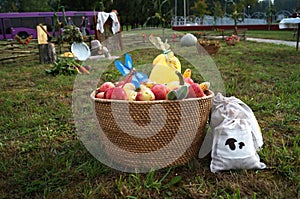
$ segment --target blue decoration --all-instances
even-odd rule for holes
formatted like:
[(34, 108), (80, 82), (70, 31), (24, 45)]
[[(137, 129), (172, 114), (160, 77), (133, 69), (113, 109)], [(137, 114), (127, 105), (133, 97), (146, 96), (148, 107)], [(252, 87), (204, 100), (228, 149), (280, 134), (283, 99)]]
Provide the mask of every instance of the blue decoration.
[(136, 88), (140, 88), (140, 83), (149, 81), (148, 80), (148, 76), (144, 73), (140, 72), (136, 72), (133, 66), (132, 60), (129, 54), (126, 54), (125, 57), (125, 64), (120, 61), (121, 60), (116, 60), (114, 63), (116, 67), (123, 76), (131, 75), (129, 74), (133, 73), (131, 82), (135, 85)]

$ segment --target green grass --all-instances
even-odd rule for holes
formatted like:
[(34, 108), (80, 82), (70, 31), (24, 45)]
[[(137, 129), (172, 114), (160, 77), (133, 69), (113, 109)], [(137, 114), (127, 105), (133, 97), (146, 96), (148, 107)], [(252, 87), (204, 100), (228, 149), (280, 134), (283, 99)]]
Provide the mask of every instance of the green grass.
[[(274, 30), (270, 31), (266, 30), (247, 30), (245, 35), (249, 38), (257, 38), (272, 39), (277, 40), (296, 41), (297, 39), (297, 34), (296, 30), (287, 30), (283, 29), (281, 30)], [(192, 32), (196, 34), (201, 32), (203, 36), (204, 35), (208, 36), (211, 35), (221, 35), (221, 33), (216, 31), (208, 31), (204, 30), (206, 31), (194, 31)], [(225, 30), (225, 35), (227, 35), (229, 34), (229, 30), (227, 30), (226, 32)]]
[(292, 41), (296, 41), (297, 37), (297, 32), (294, 30), (285, 30), (267, 31), (263, 30), (259, 31), (255, 30), (247, 30), (246, 35), (247, 37), (260, 38), (268, 39), (283, 40)]
[[(262, 162), (266, 163), (268, 169), (263, 170), (231, 171), (214, 174), (209, 171), (210, 159), (194, 160), (190, 164), (150, 172), (146, 174), (130, 174), (114, 170), (102, 164), (91, 155), (78, 138), (71, 112), (73, 84), (76, 76), (65, 76), (59, 75), (55, 77), (47, 75), (44, 70), (49, 68), (49, 64), (39, 64), (37, 56), (33, 56), (31, 61), (25, 60), (4, 64), (0, 63), (0, 101), (1, 105), (0, 120), (0, 198), (229, 198), (299, 198), (300, 186), (300, 135), (300, 113), (300, 73), (299, 68), (300, 54), (292, 47), (243, 41), (233, 47), (226, 46), (223, 42), (219, 54), (212, 56), (222, 75), (228, 96), (234, 95), (242, 100), (252, 108), (262, 129), (264, 145), (259, 154)], [(141, 64), (144, 60), (150, 62), (154, 57), (156, 51), (148, 52), (139, 51), (131, 53), (133, 60), (138, 60), (136, 64)]]

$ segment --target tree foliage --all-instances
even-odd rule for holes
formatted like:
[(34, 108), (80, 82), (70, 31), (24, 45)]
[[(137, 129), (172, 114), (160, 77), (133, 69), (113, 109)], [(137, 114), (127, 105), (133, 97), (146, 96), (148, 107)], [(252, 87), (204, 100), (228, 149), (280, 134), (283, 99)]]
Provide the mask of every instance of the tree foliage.
[[(75, 10), (73, 11), (87, 10), (104, 11), (109, 12), (113, 9), (115, 9), (119, 12), (122, 24), (129, 24), (134, 27), (144, 24), (149, 17), (160, 16), (159, 20), (163, 19), (167, 25), (171, 20), (174, 14), (175, 2), (174, 0), (149, 0), (145, 1), (141, 0), (130, 0), (128, 1), (120, 0), (54, 0), (39, 1), (33, 0), (0, 0), (0, 12), (13, 12), (36, 11), (56, 11), (63, 5), (67, 11)], [(223, 16), (226, 7), (227, 13), (232, 13), (236, 10), (243, 13), (247, 8), (250, 13), (259, 12), (267, 12), (269, 8), (269, 0), (259, 1), (255, 0), (186, 0), (188, 9), (187, 11), (187, 15), (193, 14), (195, 15), (202, 16), (205, 14), (210, 14), (216, 17)], [(283, 10), (287, 10), (291, 12), (300, 6), (300, 0), (274, 0), (274, 5), (271, 9), (278, 11)], [(183, 0), (177, 0), (178, 3), (177, 8), (177, 16), (183, 16)], [(153, 19), (151, 23), (156, 23)], [(229, 2), (233, 2), (235, 4)]]
[(205, 15), (210, 14), (210, 11), (208, 9), (208, 5), (206, 4), (206, 0), (200, 0), (196, 2), (195, 2), (193, 7), (191, 7), (191, 11), (192, 10), (194, 15), (197, 16), (203, 17)]
[(51, 9), (49, 3), (46, 1), (27, 0), (19, 0), (19, 3), (20, 7), (18, 11), (21, 12), (40, 11), (49, 11)]
[(217, 1), (213, 3), (214, 7), (213, 5), (213, 12), (214, 20), (215, 20), (219, 17), (220, 17), (224, 16), (225, 12), (223, 8), (222, 7), (221, 3), (218, 1)]

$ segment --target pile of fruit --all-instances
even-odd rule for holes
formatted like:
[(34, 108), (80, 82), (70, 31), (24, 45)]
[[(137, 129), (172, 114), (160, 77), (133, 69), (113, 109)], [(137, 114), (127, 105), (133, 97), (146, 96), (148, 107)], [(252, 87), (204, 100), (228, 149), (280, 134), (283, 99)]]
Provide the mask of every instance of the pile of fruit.
[(208, 40), (198, 39), (198, 43), (202, 46), (214, 46), (219, 48), (220, 46), (220, 45), (219, 41), (212, 40)]
[[(175, 69), (171, 69), (164, 74), (160, 74), (163, 71), (155, 70), (156, 67), (166, 67), (166, 65), (158, 64), (160, 65), (155, 65), (150, 75), (150, 79), (146, 74), (139, 72), (135, 71), (130, 56), (126, 53), (125, 60), (125, 64), (124, 64), (118, 60), (115, 63), (118, 70), (125, 76), (124, 80), (116, 83), (110, 82), (106, 82), (100, 85), (96, 90), (94, 98), (119, 100), (142, 101), (167, 100), (180, 100), (190, 98), (200, 98), (210, 94), (209, 90), (210, 82), (204, 82), (200, 84), (194, 82), (191, 76), (191, 69), (186, 69), (182, 75), (179, 70)], [(169, 81), (163, 82), (165, 83), (155, 81), (155, 77), (160, 77), (159, 80), (161, 80), (161, 77), (166, 77)], [(169, 76), (173, 77), (175, 73), (176, 78), (168, 78), (167, 72), (170, 72)], [(155, 59), (155, 64), (157, 61)]]
[[(171, 89), (165, 84), (157, 84), (149, 83), (141, 84), (140, 88), (136, 88), (133, 83), (128, 83), (122, 84), (125, 82), (120, 82), (115, 84), (111, 82), (106, 82), (101, 85), (96, 91), (95, 97), (102, 99), (124, 100), (137, 101), (142, 101), (165, 100), (171, 100), (191, 98), (198, 98), (203, 97), (209, 94), (209, 82), (204, 82), (200, 84), (196, 83), (187, 83), (193, 80), (189, 78), (185, 84), (188, 87), (181, 87), (186, 89), (183, 89), (181, 91), (177, 88)], [(175, 92), (179, 90), (181, 92)]]
[(240, 40), (240, 39), (237, 35), (234, 35), (226, 37), (226, 44), (229, 45), (233, 45), (237, 44)]
[(65, 52), (59, 56), (64, 57), (70, 57), (74, 58), (75, 56), (75, 54), (71, 52)]

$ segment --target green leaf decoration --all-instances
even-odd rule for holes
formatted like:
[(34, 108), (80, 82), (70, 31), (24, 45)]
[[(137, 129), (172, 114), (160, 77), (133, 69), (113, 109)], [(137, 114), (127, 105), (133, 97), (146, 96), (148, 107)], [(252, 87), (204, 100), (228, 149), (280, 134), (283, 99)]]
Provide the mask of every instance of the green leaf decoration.
[(177, 94), (175, 90), (170, 91), (167, 95), (167, 99), (170, 100), (177, 100)]
[(181, 86), (179, 89), (176, 90), (177, 99), (180, 99), (178, 100), (186, 98), (188, 94), (188, 86), (186, 85)]
[(169, 100), (180, 100), (186, 98), (186, 97), (188, 93), (188, 86), (184, 85), (185, 86), (182, 86), (176, 90), (173, 90), (168, 93), (167, 98)]

